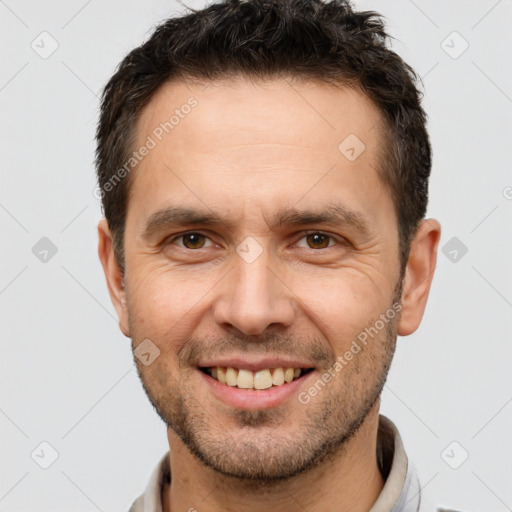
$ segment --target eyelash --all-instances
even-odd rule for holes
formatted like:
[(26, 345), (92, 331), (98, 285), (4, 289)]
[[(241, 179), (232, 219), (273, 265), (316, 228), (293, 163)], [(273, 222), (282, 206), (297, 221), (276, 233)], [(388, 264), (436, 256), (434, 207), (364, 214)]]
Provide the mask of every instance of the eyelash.
[[(326, 237), (337, 242), (337, 245), (343, 245), (347, 246), (348, 242), (342, 237), (339, 238), (331, 234), (321, 231), (309, 231), (304, 233), (300, 240), (310, 235), (318, 234), (322, 236)], [(199, 231), (188, 231), (176, 235), (169, 238), (164, 241), (164, 245), (168, 245), (179, 239), (181, 239), (187, 235), (196, 234), (204, 237), (210, 239), (207, 235)], [(335, 246), (329, 245), (327, 247), (323, 248), (316, 249), (312, 248), (306, 248), (316, 252), (334, 247)], [(186, 247), (180, 247), (181, 248), (190, 251), (198, 251), (206, 247), (202, 247), (197, 249), (190, 249)]]

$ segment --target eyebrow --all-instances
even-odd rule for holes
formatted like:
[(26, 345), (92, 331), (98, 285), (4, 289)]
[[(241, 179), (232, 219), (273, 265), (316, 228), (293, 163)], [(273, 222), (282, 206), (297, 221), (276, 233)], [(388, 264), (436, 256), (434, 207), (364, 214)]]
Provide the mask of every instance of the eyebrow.
[[(275, 230), (284, 226), (302, 226), (316, 224), (342, 225), (353, 229), (365, 238), (371, 236), (371, 224), (364, 214), (355, 211), (340, 203), (324, 205), (321, 210), (301, 210), (293, 208), (279, 210), (269, 222), (270, 229)], [(232, 230), (234, 226), (233, 219), (224, 218), (213, 212), (206, 210), (199, 210), (194, 208), (175, 206), (168, 206), (150, 215), (146, 221), (142, 233), (142, 237), (148, 240), (164, 229), (189, 226), (224, 226)]]

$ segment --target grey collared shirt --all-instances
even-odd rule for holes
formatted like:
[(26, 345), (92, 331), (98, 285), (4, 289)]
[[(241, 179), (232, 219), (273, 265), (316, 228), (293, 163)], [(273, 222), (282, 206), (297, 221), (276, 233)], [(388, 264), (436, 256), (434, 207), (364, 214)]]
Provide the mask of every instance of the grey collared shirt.
[[(434, 507), (423, 494), (415, 468), (408, 460), (399, 432), (393, 422), (381, 414), (379, 418), (379, 425), (377, 441), (377, 455), (379, 468), (386, 482), (379, 496), (369, 512), (457, 512), (447, 509)], [(169, 450), (160, 460), (152, 473), (144, 493), (137, 498), (132, 505), (129, 512), (162, 512), (162, 492), (166, 484), (171, 480)]]

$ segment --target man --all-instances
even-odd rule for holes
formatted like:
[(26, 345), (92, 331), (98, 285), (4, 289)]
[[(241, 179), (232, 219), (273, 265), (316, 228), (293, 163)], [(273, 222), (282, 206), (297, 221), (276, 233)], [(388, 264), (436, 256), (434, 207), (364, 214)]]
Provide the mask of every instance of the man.
[(99, 224), (99, 254), (123, 334), (131, 338), (135, 362), (146, 394), (167, 427), (169, 450), (158, 463), (146, 489), (130, 508), (132, 512), (303, 510), (318, 512), (392, 512), (429, 511), (395, 425), (379, 413), (380, 397), (393, 356), (397, 337), (412, 334), (421, 322), (435, 268), (440, 229), (438, 221), (425, 219), (431, 160), (430, 145), (414, 71), (386, 46), (388, 38), (378, 14), (354, 11), (345, 0), (228, 0), (162, 23), (147, 42), (127, 55), (105, 88), (97, 134), (97, 169), (105, 217)]

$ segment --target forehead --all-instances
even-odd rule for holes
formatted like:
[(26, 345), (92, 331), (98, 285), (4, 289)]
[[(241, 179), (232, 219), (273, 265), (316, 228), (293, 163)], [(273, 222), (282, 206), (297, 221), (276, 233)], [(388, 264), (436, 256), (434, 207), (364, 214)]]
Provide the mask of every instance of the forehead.
[[(379, 133), (382, 117), (378, 108), (363, 92), (347, 87), (341, 87), (310, 81), (293, 81), (287, 78), (268, 80), (252, 80), (240, 77), (209, 82), (171, 81), (162, 85), (141, 113), (136, 128), (138, 142), (143, 143), (145, 136), (154, 132), (163, 124), (164, 138), (171, 139), (165, 135), (178, 135), (188, 143), (193, 143), (195, 149), (209, 151), (216, 142), (226, 142), (224, 138), (227, 133), (235, 138), (231, 143), (248, 144), (291, 144), (297, 148), (334, 149), (339, 157), (338, 144), (350, 133), (357, 135), (371, 152)], [(173, 150), (178, 153), (181, 148), (177, 145)], [(221, 150), (227, 144), (221, 144), (217, 149)]]
[(227, 205), (240, 213), (251, 207), (271, 216), (271, 204), (277, 209), (285, 203), (295, 204), (302, 199), (311, 207), (317, 202), (339, 202), (340, 197), (354, 209), (389, 208), (390, 198), (377, 174), (382, 116), (378, 108), (362, 92), (346, 87), (336, 87), (310, 81), (294, 82), (287, 78), (263, 81), (235, 78), (227, 80), (210, 82), (175, 81), (164, 84), (142, 111), (136, 126), (136, 148), (152, 145), (133, 172), (129, 211), (135, 208), (138, 216), (147, 217), (159, 207), (173, 201), (191, 201), (217, 209)]

